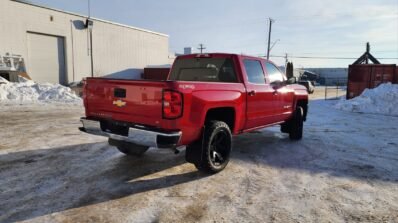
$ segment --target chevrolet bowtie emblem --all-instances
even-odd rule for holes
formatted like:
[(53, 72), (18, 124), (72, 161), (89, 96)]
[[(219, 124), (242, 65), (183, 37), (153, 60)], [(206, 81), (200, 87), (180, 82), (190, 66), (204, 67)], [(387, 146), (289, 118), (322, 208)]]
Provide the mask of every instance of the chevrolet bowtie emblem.
[(126, 102), (125, 102), (121, 100), (115, 100), (117, 101), (113, 101), (113, 105), (116, 105), (118, 107), (122, 107), (126, 106)]

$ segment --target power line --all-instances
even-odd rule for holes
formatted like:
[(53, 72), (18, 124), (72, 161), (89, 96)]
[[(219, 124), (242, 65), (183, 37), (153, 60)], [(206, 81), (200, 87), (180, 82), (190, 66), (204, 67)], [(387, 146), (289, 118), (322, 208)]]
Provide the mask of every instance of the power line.
[[(357, 57), (332, 57), (314, 56), (289, 56), (289, 58), (304, 59), (319, 59), (342, 60), (354, 60), (359, 58)], [(284, 58), (287, 56), (277, 55), (272, 55), (269, 57), (280, 58)], [(398, 58), (377, 58), (380, 59), (385, 59), (385, 60), (389, 59), (393, 60), (398, 59)], [(266, 56), (262, 56), (260, 57), (264, 57)]]
[[(304, 59), (318, 59), (343, 60), (354, 60), (359, 58), (357, 57), (337, 57), (333, 56), (329, 57), (321, 56), (289, 56), (289, 58)], [(270, 57), (277, 58), (286, 58), (286, 55), (270, 55)], [(379, 59), (390, 60), (394, 60), (398, 59), (398, 57), (396, 58), (389, 58), (383, 57), (385, 58), (377, 58)], [(264, 55), (259, 55), (259, 57), (267, 57)]]
[[(304, 55), (309, 55), (326, 54), (324, 53), (332, 54), (330, 53), (339, 54), (359, 54), (364, 53), (360, 50), (356, 51), (330, 51), (324, 52), (326, 51), (322, 51), (316, 52), (318, 51), (312, 52), (301, 52), (297, 54)], [(398, 53), (398, 50), (382, 50), (378, 51), (378, 50), (376, 51), (372, 51), (372, 53)]]
[(267, 59), (269, 59), (271, 47), (270, 45), (271, 43), (271, 37), (272, 25), (274, 21), (272, 18), (269, 18), (269, 25), (268, 40), (267, 55)]
[[(218, 30), (226, 28), (231, 28), (243, 26), (254, 25), (259, 25), (263, 23), (264, 22), (264, 18), (256, 17), (258, 18), (252, 18), (240, 20), (231, 22), (232, 21), (224, 22), (216, 22), (212, 23), (212, 25), (205, 24), (191, 25), (189, 27), (185, 27), (184, 30), (201, 30), (202, 28), (207, 30), (210, 29), (216, 29)], [(337, 17), (348, 16), (352, 16), (351, 14), (347, 13), (330, 13), (328, 14), (316, 14), (300, 16), (276, 16), (275, 18), (279, 21), (291, 21), (289, 20), (296, 21), (312, 19), (319, 17), (328, 17), (333, 16)], [(391, 16), (398, 17), (398, 13), (390, 13), (392, 14), (376, 15), (372, 15), (371, 19), (380, 18), (385, 18), (385, 16)]]
[(91, 5), (90, 0), (88, 0), (88, 16), (90, 19), (91, 15)]

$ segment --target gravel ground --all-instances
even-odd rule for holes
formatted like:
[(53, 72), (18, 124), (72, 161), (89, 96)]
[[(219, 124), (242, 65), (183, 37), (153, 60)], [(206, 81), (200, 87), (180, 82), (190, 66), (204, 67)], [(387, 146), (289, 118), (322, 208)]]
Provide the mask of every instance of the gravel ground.
[(332, 105), (335, 101), (311, 101), (309, 119), (305, 126), (305, 136), (301, 142), (292, 142), (275, 127), (235, 137), (231, 164), (222, 172), (211, 177), (198, 172), (193, 166), (184, 162), (184, 152), (178, 155), (168, 151), (149, 150), (145, 156), (139, 159), (126, 157), (108, 145), (105, 138), (86, 135), (77, 130), (83, 111), (80, 107), (44, 106), (0, 107), (0, 203), (0, 222), (26, 221), (31, 222), (398, 222), (398, 118), (394, 117), (349, 113), (333, 109)]

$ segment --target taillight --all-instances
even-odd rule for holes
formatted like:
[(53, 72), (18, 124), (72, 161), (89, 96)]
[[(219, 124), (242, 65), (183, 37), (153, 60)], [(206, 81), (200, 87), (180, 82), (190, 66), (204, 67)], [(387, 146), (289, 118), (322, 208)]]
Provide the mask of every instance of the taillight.
[(86, 117), (88, 116), (88, 112), (87, 107), (88, 109), (87, 95), (88, 91), (87, 93), (87, 87), (88, 85), (87, 80), (88, 79), (84, 78), (82, 80), (82, 90), (81, 94), (83, 101), (83, 105), (84, 103)]
[(87, 79), (85, 78), (83, 78), (81, 82), (82, 84), (82, 95), (81, 95), (84, 100), (87, 96), (87, 91), (86, 93), (87, 89)]
[(163, 91), (163, 118), (168, 119), (175, 119), (181, 117), (183, 112), (183, 97), (181, 93), (179, 92), (172, 91), (168, 90), (164, 90), (166, 91)]

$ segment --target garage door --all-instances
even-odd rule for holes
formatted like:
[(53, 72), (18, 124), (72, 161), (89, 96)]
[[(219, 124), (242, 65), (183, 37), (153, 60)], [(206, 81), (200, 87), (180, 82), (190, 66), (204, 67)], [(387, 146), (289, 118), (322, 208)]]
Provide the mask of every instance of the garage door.
[(40, 83), (55, 83), (66, 84), (67, 80), (66, 76), (64, 40), (64, 38), (60, 37), (47, 35), (32, 33), (28, 33), (28, 73), (33, 80)]

